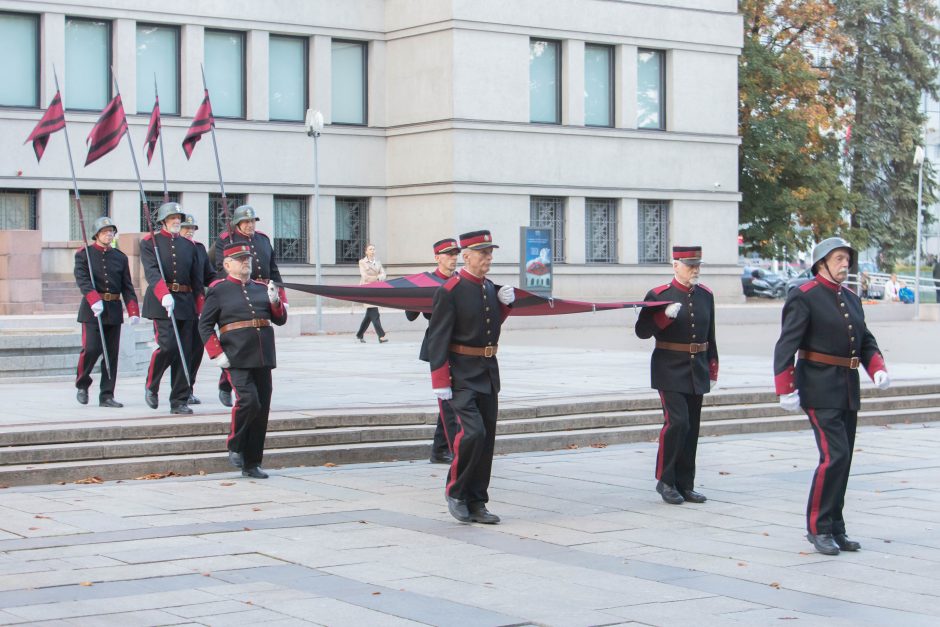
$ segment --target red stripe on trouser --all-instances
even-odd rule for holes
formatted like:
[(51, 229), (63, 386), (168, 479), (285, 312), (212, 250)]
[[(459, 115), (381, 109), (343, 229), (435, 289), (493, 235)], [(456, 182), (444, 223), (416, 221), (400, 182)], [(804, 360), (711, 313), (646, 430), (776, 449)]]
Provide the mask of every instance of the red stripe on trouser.
[(659, 480), (662, 476), (664, 461), (664, 456), (665, 436), (670, 424), (670, 419), (668, 411), (666, 407), (666, 402), (662, 390), (658, 393), (660, 397), (664, 415), (664, 424), (659, 437), (659, 446), (657, 455), (656, 472), (655, 476)]
[(227, 438), (227, 445), (234, 436), (236, 423), (235, 420), (235, 413), (238, 406), (239, 396), (237, 390), (233, 384), (229, 373), (227, 369), (223, 369), (222, 371), (226, 380), (227, 380), (235, 396), (235, 403), (234, 403), (231, 411), (230, 432)]
[(158, 329), (156, 320), (153, 321), (155, 340), (157, 347), (152, 354), (148, 370), (146, 387), (152, 391), (152, 386), (154, 370), (154, 364), (157, 356), (160, 351)]
[(82, 331), (82, 349), (79, 358), (77, 367), (76, 384), (77, 384), (82, 375), (84, 369), (83, 364), (85, 358), (86, 352), (86, 326), (84, 323), (81, 325)]
[(447, 427), (446, 421), (444, 416), (444, 407), (442, 399), (438, 399), (439, 407), (439, 412), (438, 419), (441, 425), (444, 432), (445, 438), (447, 442), (449, 447), (451, 446), (450, 442), (451, 442)]
[(449, 479), (446, 486), (445, 494), (449, 496), (451, 488), (456, 481), (457, 477), (457, 472), (459, 461), (459, 449), (463, 434), (463, 428), (462, 421), (457, 411), (451, 403), (451, 407), (454, 411), (454, 415), (458, 425), (458, 432), (455, 437), (453, 447), (453, 458), (450, 469), (449, 475)]
[(809, 532), (815, 535), (818, 533), (817, 528), (820, 504), (825, 483), (825, 478), (826, 472), (831, 462), (829, 449), (829, 445), (824, 432), (818, 421), (814, 409), (806, 408), (807, 413), (818, 434), (823, 455), (823, 460), (818, 466), (815, 472), (811, 490), (811, 504), (808, 519)]

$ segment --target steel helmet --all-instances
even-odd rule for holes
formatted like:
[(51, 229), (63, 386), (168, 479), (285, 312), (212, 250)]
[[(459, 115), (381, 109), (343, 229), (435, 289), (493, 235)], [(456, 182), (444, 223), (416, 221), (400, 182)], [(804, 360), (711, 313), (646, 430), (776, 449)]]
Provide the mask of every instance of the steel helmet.
[(832, 251), (840, 248), (844, 248), (848, 249), (850, 257), (849, 267), (855, 266), (857, 254), (855, 250), (848, 241), (840, 237), (830, 237), (820, 242), (813, 248), (812, 255), (812, 266), (811, 271), (814, 276), (817, 274), (817, 267), (820, 261), (824, 260)]
[(235, 209), (232, 220), (232, 224), (236, 226), (242, 221), (251, 220), (257, 221), (260, 220), (252, 206), (248, 205), (242, 205)]
[(185, 214), (180, 204), (176, 202), (168, 202), (161, 205), (158, 210), (157, 217), (157, 222), (162, 223), (168, 218), (173, 215), (179, 215), (183, 218), (185, 218)]
[(181, 227), (187, 227), (195, 229), (193, 230), (198, 230), (198, 226), (196, 222), (195, 216), (191, 214), (185, 214), (182, 222), (181, 223)]
[(93, 237), (96, 237), (99, 232), (104, 229), (109, 228), (113, 229), (116, 235), (118, 229), (114, 223), (110, 218), (106, 216), (98, 217), (93, 224)]

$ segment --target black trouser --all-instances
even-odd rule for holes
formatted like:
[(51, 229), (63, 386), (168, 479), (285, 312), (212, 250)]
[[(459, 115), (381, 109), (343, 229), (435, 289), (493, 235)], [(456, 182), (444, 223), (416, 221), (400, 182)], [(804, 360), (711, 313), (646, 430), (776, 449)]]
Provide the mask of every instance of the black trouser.
[(703, 396), (677, 392), (659, 391), (664, 414), (664, 425), (660, 434), (656, 470), (656, 478), (666, 484), (681, 490), (694, 490), (695, 464)]
[(857, 422), (857, 412), (843, 409), (804, 408), (813, 429), (819, 453), (819, 462), (813, 477), (807, 505), (807, 530), (813, 534), (845, 533), (846, 529), (843, 517), (844, 498), (851, 466)]
[(456, 423), (456, 431), (453, 438), (454, 459), (447, 477), (445, 492), (450, 497), (464, 500), (469, 504), (488, 502), (488, 487), (490, 480), (494, 450), (498, 408), (498, 398), (495, 391), (486, 394), (463, 388), (453, 388), (453, 399), (443, 402), (451, 405)]
[(451, 403), (439, 400), (439, 412), (437, 418), (437, 424), (433, 438), (432, 451), (432, 455), (438, 457), (453, 451), (453, 438), (457, 431), (457, 423)]
[(259, 466), (262, 459), (272, 393), (272, 369), (268, 367), (250, 369), (232, 368), (224, 370), (234, 390), (235, 400), (232, 410), (231, 430), (227, 442), (228, 449), (243, 454), (244, 468), (248, 469)]
[[(157, 345), (152, 355), (146, 381), (146, 388), (155, 394), (159, 393), (160, 381), (168, 367), (171, 371), (171, 381), (172, 387), (170, 395), (171, 407), (187, 404), (191, 389), (190, 383), (186, 378), (172, 325), (172, 320), (168, 319), (153, 320)], [(181, 320), (177, 319), (176, 322), (184, 352), (190, 350), (193, 341), (192, 336), (195, 332), (196, 320)]]
[(204, 350), (204, 342), (196, 329), (192, 335), (192, 345), (189, 350), (189, 362), (190, 386), (194, 388), (197, 373), (200, 367), (203, 358)]
[(381, 324), (379, 311), (377, 307), (367, 307), (359, 329), (356, 335), (359, 338), (363, 338), (364, 335), (371, 321), (379, 338), (385, 337), (385, 333)]
[[(96, 363), (103, 355), (101, 334), (97, 322), (82, 323), (82, 349), (79, 356), (77, 367), (77, 375), (75, 385), (77, 389), (88, 389), (92, 383), (91, 373)], [(113, 398), (117, 372), (121, 329), (121, 325), (114, 325), (104, 324), (103, 328), (108, 357), (110, 365), (110, 372), (105, 368), (103, 359), (100, 374), (100, 382), (99, 401)]]

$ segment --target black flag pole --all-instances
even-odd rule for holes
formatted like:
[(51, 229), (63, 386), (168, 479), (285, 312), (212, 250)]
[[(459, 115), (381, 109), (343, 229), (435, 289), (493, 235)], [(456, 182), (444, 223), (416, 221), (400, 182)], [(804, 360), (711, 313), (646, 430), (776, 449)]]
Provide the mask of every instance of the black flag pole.
[[(63, 132), (65, 139), (77, 211), (89, 274), (89, 278), (93, 289), (97, 290), (95, 283), (90, 255), (88, 248), (88, 241), (80, 195), (71, 151), (67, 127), (63, 121)], [(113, 378), (101, 316), (96, 316), (97, 324), (101, 338), (103, 362), (109, 378)], [(57, 92), (60, 91), (55, 67), (53, 66), (54, 78)]]
[[(215, 132), (214, 120), (210, 125), (210, 129), (214, 151), (221, 194), (221, 198), (224, 218), (226, 223), (226, 230), (230, 233), (235, 232), (231, 223), (231, 216), (228, 209), (227, 200), (221, 168), (220, 161)], [(208, 90), (203, 64), (200, 64), (204, 88), (207, 94)]]
[[(161, 167), (163, 182), (163, 203), (169, 202), (169, 198), (167, 178), (165, 164), (162, 133), (162, 127), (161, 127), (158, 138), (160, 149), (160, 155)], [(158, 101), (157, 76), (155, 72), (154, 75), (155, 101)]]

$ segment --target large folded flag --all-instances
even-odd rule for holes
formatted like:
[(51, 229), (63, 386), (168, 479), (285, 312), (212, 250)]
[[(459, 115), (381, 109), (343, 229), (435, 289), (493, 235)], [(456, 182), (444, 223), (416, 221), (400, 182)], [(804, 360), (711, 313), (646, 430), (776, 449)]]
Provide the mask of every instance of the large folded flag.
[(123, 108), (121, 96), (117, 95), (102, 112), (86, 141), (89, 146), (89, 150), (85, 165), (86, 167), (115, 148), (128, 128), (125, 114)]
[(38, 162), (42, 157), (50, 135), (59, 130), (65, 128), (64, 112), (59, 91), (57, 91), (45, 113), (32, 132), (24, 143), (32, 141), (34, 150)]
[(190, 158), (196, 144), (201, 138), (203, 134), (209, 132), (214, 125), (214, 121), (208, 91), (206, 88), (203, 101), (197, 110), (192, 123), (182, 143), (183, 149), (188, 160)]
[(145, 143), (147, 159), (148, 164), (151, 162), (155, 147), (160, 135), (161, 129), (159, 102), (158, 96), (157, 96), (152, 110)]

